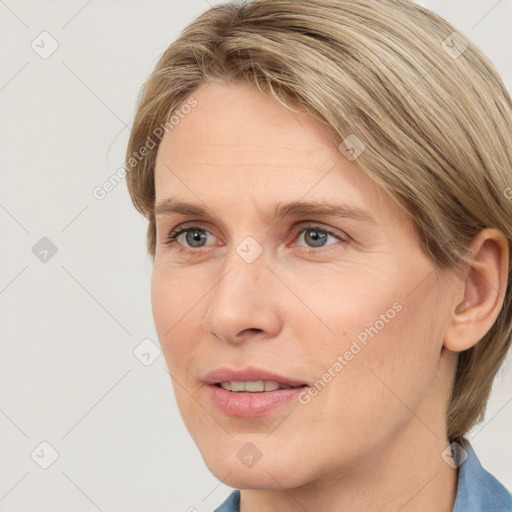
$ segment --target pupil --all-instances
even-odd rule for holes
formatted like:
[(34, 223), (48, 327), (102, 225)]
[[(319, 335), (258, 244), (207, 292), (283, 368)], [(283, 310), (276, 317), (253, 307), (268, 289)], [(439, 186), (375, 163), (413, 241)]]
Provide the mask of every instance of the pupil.
[(205, 240), (207, 235), (203, 232), (205, 231), (193, 230), (195, 231), (188, 231), (186, 235), (187, 243), (190, 245), (194, 247), (198, 247), (202, 245), (203, 244), (195, 245), (194, 246), (194, 242), (200, 242)]
[[(305, 239), (309, 238), (313, 240), (313, 246), (316, 247), (320, 247), (324, 245), (327, 234), (322, 232), (316, 231), (314, 229), (310, 229), (305, 232)], [(310, 237), (308, 237), (308, 233), (310, 233), (313, 235)], [(307, 239), (306, 242), (308, 242)]]

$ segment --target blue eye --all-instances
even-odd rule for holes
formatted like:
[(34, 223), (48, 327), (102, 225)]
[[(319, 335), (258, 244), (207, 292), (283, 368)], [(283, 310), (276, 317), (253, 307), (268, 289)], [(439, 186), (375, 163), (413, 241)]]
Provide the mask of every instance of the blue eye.
[[(185, 239), (188, 245), (190, 243), (192, 248), (198, 248), (204, 245), (207, 237), (205, 234), (209, 232), (197, 226), (193, 226), (186, 228), (178, 228), (172, 232), (165, 243), (166, 244), (170, 244), (176, 241), (179, 235), (185, 233)], [(193, 245), (197, 243), (199, 245)]]
[[(190, 226), (181, 226), (172, 230), (164, 244), (169, 245), (176, 243), (179, 237), (184, 234), (184, 244), (179, 243), (180, 247), (179, 250), (184, 251), (195, 252), (194, 250), (206, 246), (207, 236), (211, 232), (197, 225)], [(304, 234), (303, 238), (309, 248), (320, 248), (331, 244), (326, 243), (329, 237), (342, 242), (348, 242), (348, 237), (341, 232), (337, 233), (314, 224), (304, 226), (304, 224), (292, 227), (292, 233), (301, 235)]]
[(309, 241), (313, 245), (309, 245), (309, 247), (322, 247), (326, 245), (332, 245), (326, 243), (329, 237), (334, 238), (339, 240), (340, 237), (331, 232), (324, 229), (318, 229), (318, 227), (301, 227), (299, 233), (300, 235), (304, 234), (303, 239), (305, 241)]

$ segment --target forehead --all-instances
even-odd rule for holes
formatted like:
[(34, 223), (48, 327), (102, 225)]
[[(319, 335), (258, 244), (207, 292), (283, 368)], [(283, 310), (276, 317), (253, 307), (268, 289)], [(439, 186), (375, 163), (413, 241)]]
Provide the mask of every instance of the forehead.
[(330, 132), (325, 126), (302, 111), (292, 112), (271, 97), (265, 95), (249, 84), (239, 83), (209, 83), (191, 94), (198, 104), (171, 130), (165, 134), (158, 151), (155, 172), (156, 204), (170, 197), (185, 201), (215, 200), (221, 203), (233, 201), (234, 194), (242, 202), (246, 199), (273, 204), (285, 201), (296, 201), (306, 196), (308, 200), (346, 200), (379, 214), (379, 209), (391, 207), (389, 200), (384, 205), (382, 192), (356, 164), (343, 156)]
[(298, 159), (309, 154), (317, 157), (329, 147), (336, 153), (336, 147), (327, 129), (302, 111), (292, 112), (271, 97), (260, 92), (253, 86), (239, 82), (232, 83), (209, 83), (199, 88), (192, 96), (197, 103), (163, 139), (158, 154), (172, 152), (174, 158), (210, 155), (221, 161), (235, 161), (240, 158), (245, 160), (248, 156), (253, 155), (251, 162), (255, 163), (268, 157), (277, 158), (281, 157)]

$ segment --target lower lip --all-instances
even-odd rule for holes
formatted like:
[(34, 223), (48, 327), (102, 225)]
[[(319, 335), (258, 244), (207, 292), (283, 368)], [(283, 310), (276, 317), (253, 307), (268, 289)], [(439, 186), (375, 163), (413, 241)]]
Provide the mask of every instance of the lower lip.
[(297, 399), (298, 395), (304, 391), (307, 387), (301, 387), (256, 393), (246, 392), (232, 392), (215, 385), (208, 385), (207, 388), (211, 399), (216, 406), (224, 413), (231, 416), (242, 417), (260, 417), (264, 416), (273, 410), (290, 402)]

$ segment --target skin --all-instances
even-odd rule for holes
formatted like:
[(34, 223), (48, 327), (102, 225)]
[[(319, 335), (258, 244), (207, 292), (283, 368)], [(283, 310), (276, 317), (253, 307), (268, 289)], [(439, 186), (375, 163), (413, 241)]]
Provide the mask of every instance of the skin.
[[(491, 327), (501, 309), (506, 282), (508, 248), (501, 233), (488, 228), (471, 245), (478, 262), (459, 275), (438, 272), (422, 248), (405, 213), (352, 162), (342, 154), (326, 128), (302, 112), (294, 113), (248, 84), (211, 83), (193, 92), (198, 104), (160, 143), (155, 170), (157, 204), (171, 197), (210, 209), (211, 220), (173, 213), (156, 215), (157, 241), (151, 287), (152, 306), (155, 325), (171, 376), (179, 410), (210, 471), (227, 485), (241, 490), (241, 512), (298, 511), (451, 511), (456, 495), (457, 472), (440, 457), (448, 444), (445, 434), (445, 410), (459, 352), (475, 344)], [(252, 365), (313, 384), (325, 373), (365, 327), (370, 327), (398, 301), (403, 309), (306, 405), (294, 401), (262, 418), (236, 418), (223, 414), (209, 401), (202, 376), (217, 367), (237, 369)], [(326, 200), (349, 203), (370, 212), (377, 223), (335, 216), (309, 215), (276, 219), (266, 214), (274, 204), (298, 201)], [(203, 246), (182, 235), (175, 244), (165, 245), (168, 235), (177, 225), (198, 224), (208, 238)], [(323, 246), (313, 245), (311, 229), (293, 235), (292, 228), (307, 222), (349, 238), (345, 242), (328, 235)], [(252, 236), (264, 251), (253, 263), (246, 263), (235, 250), (247, 236)], [(247, 468), (236, 453), (250, 441), (261, 451), (261, 460)], [(472, 305), (461, 312), (461, 305), (468, 300)], [(179, 253), (180, 246), (196, 253)]]

